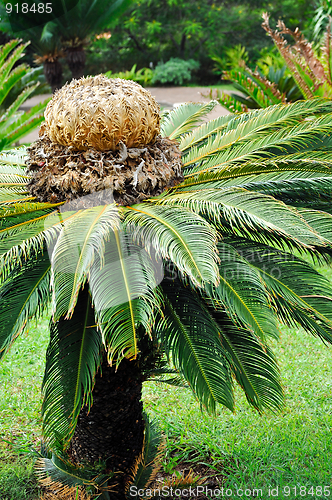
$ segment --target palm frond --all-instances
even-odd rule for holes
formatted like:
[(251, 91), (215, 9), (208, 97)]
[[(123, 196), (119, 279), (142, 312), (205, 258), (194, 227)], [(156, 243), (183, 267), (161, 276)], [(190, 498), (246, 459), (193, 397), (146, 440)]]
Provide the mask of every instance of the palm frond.
[(231, 318), (234, 324), (250, 330), (258, 337), (264, 340), (269, 335), (278, 338), (279, 334), (276, 324), (276, 319), (272, 308), (271, 303), (260, 274), (256, 269), (250, 267), (247, 262), (234, 248), (222, 242), (218, 242), (218, 246), (220, 261), (220, 282), (218, 286), (214, 287), (207, 285), (204, 290), (204, 294), (207, 294), (214, 309), (226, 311), (228, 316)]
[(89, 283), (97, 322), (102, 333), (104, 345), (108, 352), (108, 359), (111, 364), (115, 360), (118, 364), (123, 357), (136, 358), (138, 354), (138, 326), (142, 326), (147, 335), (150, 334), (154, 316), (159, 307), (160, 299), (157, 286), (161, 278), (157, 263), (148, 254), (143, 248), (134, 243), (131, 235), (114, 229), (110, 236), (102, 256), (94, 260), (91, 266), (89, 276)]
[(281, 321), (292, 326), (300, 324), (305, 330), (331, 343), (332, 339), (332, 288), (331, 283), (307, 262), (296, 256), (267, 246), (254, 243), (250, 244), (244, 240), (233, 240), (233, 245), (243, 258), (247, 260), (250, 266), (255, 267), (259, 272), (271, 298), (273, 307)]
[(16, 338), (24, 331), (28, 328), (30, 321), (34, 318), (38, 318), (45, 311), (49, 304), (50, 300), (50, 293), (49, 289), (50, 281), (50, 270), (51, 268), (47, 253), (43, 255), (39, 254), (35, 260), (31, 259), (22, 267), (17, 264), (14, 271), (0, 284), (0, 358), (7, 352)]
[[(0, 128), (0, 143), (1, 149), (8, 148), (12, 144), (16, 142), (40, 125), (44, 120), (44, 111), (49, 100), (49, 98), (43, 102), (39, 103), (33, 107), (27, 112), (23, 113), (22, 115), (16, 116), (11, 113), (11, 115), (7, 116)], [(15, 107), (13, 103), (13, 109)]]
[[(322, 246), (329, 245), (329, 241), (319, 234), (316, 230), (303, 220), (300, 214), (295, 209), (272, 197), (256, 192), (252, 192), (241, 188), (215, 189), (211, 188), (197, 191), (181, 192), (154, 200), (154, 203), (168, 207), (184, 206), (196, 213), (206, 215), (211, 223), (215, 223), (220, 231), (230, 231), (250, 238), (263, 236), (272, 240), (277, 240), (296, 245), (318, 245)], [(257, 231), (257, 235), (252, 233)]]
[(187, 132), (200, 123), (201, 123), (203, 117), (207, 115), (214, 108), (217, 103), (216, 101), (211, 101), (207, 103), (186, 103), (177, 107), (166, 115), (162, 124), (161, 125), (161, 135), (166, 136), (173, 140), (179, 138), (183, 134)]
[(248, 402), (261, 413), (265, 409), (269, 409), (273, 411), (282, 409), (283, 403), (283, 390), (281, 384), (279, 368), (274, 354), (269, 346), (261, 341), (247, 329), (236, 327), (222, 310), (215, 311), (209, 308), (209, 312), (218, 326), (221, 344), (224, 350), (227, 354), (232, 374), (243, 390)]
[[(3, 67), (6, 59), (12, 50), (19, 44), (21, 40), (16, 39), (12, 39), (14, 40), (11, 40), (6, 44), (0, 47), (0, 66)], [(21, 46), (20, 52), (21, 54), (25, 47), (26, 46), (30, 43), (28, 41), (25, 46)], [(14, 55), (13, 60), (16, 59)]]
[(187, 275), (198, 287), (205, 281), (217, 282), (218, 278), (218, 272), (216, 264), (217, 259), (216, 246), (216, 232), (202, 217), (184, 207), (154, 206), (150, 203), (144, 203), (126, 208), (124, 223), (131, 226), (134, 235), (147, 249), (152, 248), (165, 259), (170, 258), (181, 272)]
[(318, 210), (311, 210), (307, 208), (299, 208), (298, 211), (306, 222), (327, 240), (332, 243), (332, 215), (328, 213)]
[(321, 144), (324, 136), (328, 134), (332, 124), (332, 120), (331, 115), (324, 115), (321, 117), (303, 122), (291, 127), (283, 127), (276, 131), (256, 130), (252, 133), (242, 137), (238, 135), (238, 130), (233, 131), (229, 135), (227, 132), (209, 141), (205, 146), (199, 147), (193, 147), (188, 154), (184, 156), (183, 161), (184, 167), (192, 166), (190, 172), (186, 173), (186, 177), (197, 175), (197, 172), (206, 172), (213, 169), (220, 169), (233, 164), (247, 161), (273, 157), (298, 151), (300, 149), (313, 149)]
[(13, 169), (13, 173), (22, 174), (26, 173), (25, 172), (26, 165), (25, 161), (27, 157), (26, 146), (22, 146), (18, 148), (12, 148), (7, 151), (0, 151), (0, 166), (6, 165)]
[(31, 212), (30, 216), (24, 213), (18, 215), (14, 217), (13, 224), (0, 230), (0, 281), (5, 278), (17, 264), (21, 264), (33, 257), (43, 248), (46, 243), (50, 249), (54, 244), (53, 240), (61, 229), (62, 224), (75, 215), (78, 212), (66, 212), (59, 215), (59, 213), (50, 208), (44, 208), (38, 217), (33, 217), (34, 212)]
[(198, 144), (202, 143), (210, 137), (225, 129), (229, 121), (233, 119), (233, 114), (228, 114), (214, 119), (200, 125), (196, 127), (191, 131), (186, 134), (181, 136), (179, 144), (179, 148), (182, 152)]
[(105, 250), (105, 245), (110, 238), (109, 234), (113, 231), (119, 231), (120, 221), (118, 210), (114, 204), (95, 207), (79, 212), (73, 217), (63, 224), (61, 231), (58, 236), (52, 254), (53, 286), (54, 291), (55, 319), (64, 316), (68, 319), (72, 315), (77, 299), (80, 290), (85, 283), (92, 264), (96, 256), (102, 257)]
[(68, 320), (61, 318), (54, 323), (50, 324), (51, 337), (46, 357), (46, 366), (42, 389), (44, 396), (42, 408), (43, 422), (43, 432), (45, 437), (50, 445), (57, 440), (61, 441), (67, 447), (75, 430), (77, 419), (81, 409), (84, 405), (91, 406), (92, 402), (92, 390), (94, 383), (94, 378), (101, 361), (102, 338), (96, 327), (94, 315), (91, 305), (91, 297), (86, 287), (80, 294), (73, 316)]
[(220, 342), (218, 329), (202, 303), (188, 287), (183, 287), (179, 281), (164, 280), (162, 284), (165, 308), (165, 318), (159, 322), (158, 329), (167, 356), (171, 358), (176, 368), (186, 380), (201, 404), (211, 413), (215, 412), (216, 404), (221, 403), (232, 411), (234, 407), (233, 385), (231, 374), (225, 353)]

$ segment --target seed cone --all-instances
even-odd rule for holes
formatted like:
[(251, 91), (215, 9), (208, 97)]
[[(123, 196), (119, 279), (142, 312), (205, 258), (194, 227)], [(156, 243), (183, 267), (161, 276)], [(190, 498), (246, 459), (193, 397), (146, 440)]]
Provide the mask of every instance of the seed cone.
[(154, 142), (160, 131), (160, 122), (159, 107), (153, 96), (146, 90), (138, 84), (129, 80), (115, 79), (110, 79), (101, 74), (96, 76), (74, 80), (60, 89), (49, 103), (45, 111), (45, 122), (42, 127), (44, 131), (53, 142), (79, 150), (86, 150), (94, 148), (100, 151), (117, 150), (121, 141), (128, 147), (141, 147)]

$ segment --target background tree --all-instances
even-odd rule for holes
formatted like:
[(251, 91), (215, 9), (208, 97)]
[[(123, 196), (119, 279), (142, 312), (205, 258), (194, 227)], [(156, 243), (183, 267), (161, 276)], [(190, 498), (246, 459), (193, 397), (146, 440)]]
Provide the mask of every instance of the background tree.
[(250, 58), (257, 58), (262, 48), (268, 45), (272, 46), (261, 28), (261, 14), (268, 9), (274, 23), (281, 16), (291, 28), (307, 28), (316, 4), (312, 1), (306, 2), (302, 0), (293, 3), (288, 0), (279, 0), (273, 3), (267, 1), (245, 0), (228, 1), (220, 0), (206, 2), (183, 0), (136, 0), (132, 8), (128, 10), (124, 22), (111, 29), (112, 38), (96, 40), (89, 50), (88, 65), (92, 72), (129, 69), (135, 62), (140, 67), (148, 67), (151, 61), (155, 66), (160, 59), (165, 62), (172, 57), (187, 59), (193, 58), (199, 61), (201, 65), (200, 81), (209, 83), (216, 78), (212, 71), (213, 65), (210, 56), (223, 56), (226, 50), (238, 44), (245, 46), (249, 52)]

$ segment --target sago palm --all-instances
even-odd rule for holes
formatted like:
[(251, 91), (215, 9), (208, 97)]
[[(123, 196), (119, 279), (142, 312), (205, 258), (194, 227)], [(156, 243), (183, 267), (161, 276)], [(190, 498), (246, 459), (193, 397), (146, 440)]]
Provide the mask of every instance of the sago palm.
[(51, 23), (50, 28), (55, 30), (56, 35), (60, 37), (68, 65), (71, 71), (73, 78), (79, 78), (83, 76), (86, 58), (85, 47), (88, 43), (89, 37), (95, 32), (112, 26), (129, 6), (133, 0), (96, 0), (92, 1), (88, 0), (61, 0), (58, 6), (54, 5), (54, 19)]
[[(3, 356), (18, 336), (28, 328), (29, 322), (53, 306), (43, 388), (43, 436), (50, 454), (39, 461), (42, 473), (53, 485), (62, 481), (67, 488), (77, 484), (106, 498), (124, 499), (132, 481), (142, 483), (142, 471), (150, 438), (142, 413), (141, 390), (143, 381), (155, 373), (178, 373), (187, 383), (203, 407), (213, 414), (218, 403), (234, 410), (234, 383), (240, 384), (250, 404), (259, 411), (281, 408), (283, 397), (277, 362), (268, 341), (278, 337), (278, 322), (301, 327), (326, 342), (332, 341), (332, 285), (301, 255), (329, 263), (332, 249), (332, 216), (329, 212), (332, 187), (332, 138), (332, 103), (324, 99), (302, 101), (201, 122), (216, 103), (183, 105), (160, 118), (156, 102), (148, 92), (133, 82), (99, 76), (68, 83), (49, 103), (38, 141), (25, 151), (16, 150), (1, 157), (0, 302), (0, 351)], [(167, 370), (165, 359), (172, 364)]]

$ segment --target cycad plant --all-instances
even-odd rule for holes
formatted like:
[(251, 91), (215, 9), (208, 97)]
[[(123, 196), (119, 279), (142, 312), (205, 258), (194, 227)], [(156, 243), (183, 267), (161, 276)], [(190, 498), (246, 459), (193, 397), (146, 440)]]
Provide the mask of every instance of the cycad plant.
[(55, 5), (54, 19), (50, 24), (50, 29), (60, 38), (66, 59), (73, 78), (80, 78), (84, 72), (86, 56), (85, 52), (85, 48), (89, 41), (91, 34), (101, 30), (113, 26), (115, 21), (120, 17), (134, 0), (94, 0), (92, 3), (91, 0), (61, 0), (58, 7), (64, 14), (59, 16)]
[(21, 40), (15, 39), (0, 47), (0, 151), (9, 147), (30, 132), (39, 126), (44, 119), (43, 114), (48, 100), (38, 104), (30, 109), (29, 112), (24, 112), (18, 109), (39, 86), (39, 82), (33, 85), (29, 85), (23, 90), (19, 94), (11, 103), (7, 108), (2, 107), (15, 87), (21, 83), (23, 79), (31, 74), (30, 68), (25, 64), (14, 65), (23, 57), (25, 48), (28, 44), (20, 44)]
[(25, 40), (30, 40), (36, 53), (35, 62), (39, 64), (43, 64), (45, 77), (53, 92), (62, 86), (63, 71), (60, 57), (65, 57), (73, 78), (79, 78), (84, 74), (85, 60), (85, 47), (88, 43), (90, 35), (113, 24), (131, 4), (132, 0), (78, 0), (61, 0), (52, 4), (44, 0), (39, 2), (37, 6), (38, 12), (34, 14), (33, 5), (27, 13), (22, 7), (18, 8), (12, 7), (11, 15), (7, 15), (9, 3), (4, 0), (0, 0), (0, 14), (2, 22), (1, 26), (2, 30), (8, 33), (18, 33)]
[(2, 357), (21, 333), (51, 305), (50, 336), (43, 387), (43, 435), (48, 451), (39, 461), (39, 470), (60, 498), (59, 482), (67, 489), (78, 485), (89, 492), (110, 499), (127, 499), (129, 484), (141, 484), (150, 431), (142, 415), (141, 383), (153, 374), (174, 373), (184, 379), (202, 406), (212, 414), (219, 403), (234, 410), (234, 385), (239, 383), (251, 405), (259, 411), (280, 409), (283, 399), (279, 370), (268, 340), (278, 337), (278, 321), (302, 328), (326, 342), (332, 341), (332, 286), (307, 260), (330, 262), (332, 249), (332, 216), (329, 212), (332, 187), (331, 101), (319, 98), (200, 122), (216, 103), (182, 105), (161, 118), (154, 98), (136, 83), (98, 76), (68, 83), (49, 103), (38, 141), (25, 152), (15, 151), (1, 156), (0, 305), (0, 350)]
[[(274, 42), (279, 53), (284, 62), (284, 67), (278, 68), (270, 66), (268, 74), (264, 74), (257, 69), (253, 72), (242, 60), (240, 68), (231, 70), (223, 73), (223, 78), (232, 81), (236, 89), (245, 95), (233, 94), (229, 95), (218, 91), (215, 95), (212, 90), (209, 96), (217, 98), (221, 105), (233, 112), (242, 112), (252, 108), (263, 108), (274, 104), (292, 102), (301, 99), (309, 99), (315, 97), (332, 98), (331, 31), (330, 25), (327, 26), (320, 48), (318, 49), (304, 37), (298, 28), (293, 31), (287, 28), (283, 22), (279, 19), (276, 30), (272, 30), (269, 24), (269, 17), (267, 13), (262, 15), (264, 20), (262, 26)], [(292, 37), (294, 41), (293, 45), (289, 44), (284, 35)]]

